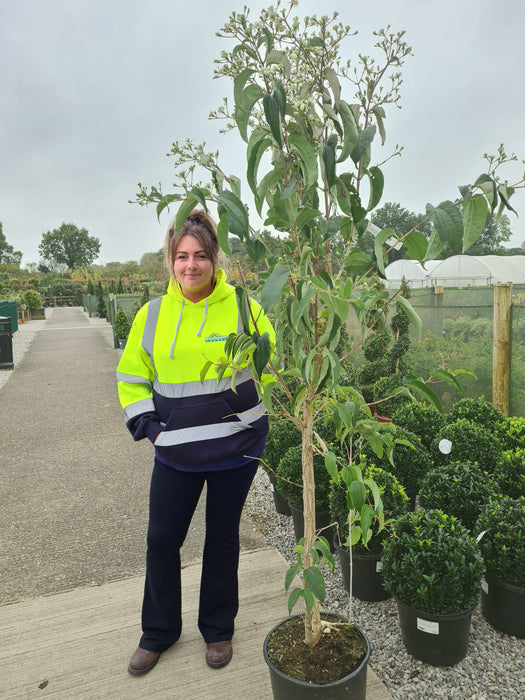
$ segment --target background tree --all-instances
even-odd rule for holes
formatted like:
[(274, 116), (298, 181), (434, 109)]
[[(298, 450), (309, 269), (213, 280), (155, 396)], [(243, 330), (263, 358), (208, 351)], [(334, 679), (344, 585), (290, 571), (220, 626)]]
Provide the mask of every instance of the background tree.
[(45, 262), (56, 268), (65, 267), (71, 270), (92, 264), (99, 254), (101, 245), (99, 239), (89, 235), (86, 229), (78, 229), (73, 223), (64, 223), (58, 228), (43, 234), (39, 248), (39, 252)]
[(21, 262), (22, 258), (22, 253), (19, 251), (15, 251), (12, 245), (8, 244), (4, 233), (2, 224), (0, 221), (0, 263), (4, 264), (15, 265), (19, 266)]

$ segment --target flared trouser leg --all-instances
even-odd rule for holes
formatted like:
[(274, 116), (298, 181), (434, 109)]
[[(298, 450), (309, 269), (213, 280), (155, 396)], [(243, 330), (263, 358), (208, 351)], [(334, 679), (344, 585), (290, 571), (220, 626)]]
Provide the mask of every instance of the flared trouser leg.
[(206, 521), (206, 536), (203, 557), (200, 594), (198, 626), (206, 643), (229, 640), (233, 637), (235, 619), (238, 609), (238, 570), (240, 545), (239, 538), (239, 525), (243, 507), (258, 466), (258, 462), (254, 461), (250, 464), (234, 469), (217, 472), (209, 472), (207, 476)]
[(146, 575), (142, 613), (142, 635), (139, 646), (150, 651), (163, 652), (180, 637), (182, 626), (181, 562), (180, 553), (205, 482), (207, 486), (206, 499), (206, 536), (203, 556), (199, 613), (199, 628), (206, 642), (232, 639), (234, 619), (238, 609), (238, 590), (237, 575), (239, 556), (239, 526), (243, 505), (257, 469), (257, 461), (235, 469), (213, 472), (185, 472), (176, 470), (155, 461), (150, 490), (150, 510), (147, 542)]

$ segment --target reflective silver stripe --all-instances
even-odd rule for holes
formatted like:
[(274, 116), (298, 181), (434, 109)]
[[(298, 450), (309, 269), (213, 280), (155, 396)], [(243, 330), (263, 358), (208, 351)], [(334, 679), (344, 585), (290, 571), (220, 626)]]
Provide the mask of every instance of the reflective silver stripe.
[(178, 445), (190, 442), (195, 442), (216, 439), (224, 437), (228, 437), (234, 434), (250, 427), (250, 425), (260, 419), (266, 412), (264, 405), (261, 403), (249, 410), (235, 415), (241, 420), (233, 422), (226, 422), (162, 432), (158, 437), (154, 444), (158, 446), (171, 446)]
[(153, 357), (153, 347), (156, 327), (162, 301), (162, 297), (159, 297), (149, 302), (147, 309), (147, 315), (142, 337), (142, 345), (146, 353), (150, 359), (155, 372), (155, 367)]
[[(177, 384), (165, 383), (161, 383), (155, 378), (153, 385), (154, 391), (160, 395), (167, 398), (179, 398), (212, 395), (231, 389), (231, 377), (226, 377), (221, 379), (217, 384), (217, 379), (210, 379), (203, 382), (199, 381), (189, 382)], [(247, 374), (237, 374), (235, 385), (237, 387), (246, 382), (252, 379), (251, 373)]]
[(135, 375), (128, 374), (117, 372), (117, 382), (124, 382), (130, 384), (144, 384), (151, 388), (152, 384), (150, 380), (146, 378)]
[(154, 404), (153, 399), (147, 398), (140, 401), (134, 403), (124, 408), (125, 421), (127, 421), (141, 414), (155, 412), (155, 408)]

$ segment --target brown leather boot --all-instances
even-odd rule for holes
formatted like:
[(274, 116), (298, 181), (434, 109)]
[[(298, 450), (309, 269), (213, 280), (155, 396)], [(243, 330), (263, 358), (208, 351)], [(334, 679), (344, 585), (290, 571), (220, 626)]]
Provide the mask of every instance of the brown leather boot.
[(160, 653), (147, 650), (138, 647), (132, 656), (128, 668), (128, 672), (133, 675), (142, 675), (150, 671), (157, 663), (160, 657)]
[(232, 657), (233, 652), (231, 639), (227, 641), (213, 642), (207, 644), (206, 655), (206, 662), (209, 667), (216, 669), (222, 668), (228, 664)]

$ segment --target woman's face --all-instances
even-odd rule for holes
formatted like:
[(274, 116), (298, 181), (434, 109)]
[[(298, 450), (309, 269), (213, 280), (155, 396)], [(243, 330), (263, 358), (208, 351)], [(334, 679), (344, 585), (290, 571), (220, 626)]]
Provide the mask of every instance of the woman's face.
[(192, 302), (198, 302), (211, 294), (214, 269), (213, 261), (209, 258), (196, 237), (189, 235), (184, 235), (180, 240), (175, 253), (173, 265), (174, 274), (181, 288), (183, 295)]

